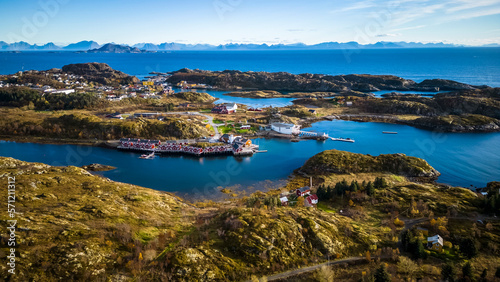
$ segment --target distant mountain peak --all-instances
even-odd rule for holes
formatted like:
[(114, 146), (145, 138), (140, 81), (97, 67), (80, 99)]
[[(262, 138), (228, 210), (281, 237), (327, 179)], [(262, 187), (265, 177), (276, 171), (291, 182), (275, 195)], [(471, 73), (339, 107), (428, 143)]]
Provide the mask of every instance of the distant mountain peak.
[(92, 49), (86, 52), (93, 53), (138, 53), (147, 52), (136, 47), (132, 47), (125, 45), (121, 45), (110, 43), (108, 43), (99, 48), (93, 49)]
[[(96, 41), (82, 41), (64, 46), (58, 46), (51, 42), (40, 46), (36, 44), (32, 45), (26, 42), (22, 41), (14, 43), (7, 43), (0, 40), (0, 51), (40, 51), (53, 50), (76, 51), (108, 52), (131, 53), (136, 53), (149, 51), (198, 50), (297, 50), (323, 50), (346, 49), (355, 49), (359, 48), (368, 49), (397, 48), (440, 48), (465, 47), (467, 46), (440, 42), (434, 43), (381, 41), (369, 44), (361, 44), (355, 41), (345, 42), (326, 42), (310, 45), (302, 43), (280, 44), (252, 43), (229, 43), (216, 45), (206, 44), (188, 44), (172, 42), (167, 42), (159, 44), (151, 43), (138, 43), (131, 46), (122, 44), (108, 43), (101, 46)], [(487, 44), (479, 47), (500, 47), (500, 44)]]

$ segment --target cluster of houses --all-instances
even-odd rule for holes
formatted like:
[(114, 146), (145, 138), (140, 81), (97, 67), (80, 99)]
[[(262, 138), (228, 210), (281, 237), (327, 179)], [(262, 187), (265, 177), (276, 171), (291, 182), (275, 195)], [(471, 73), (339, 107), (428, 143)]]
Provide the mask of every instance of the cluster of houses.
[(225, 103), (223, 104), (219, 104), (212, 108), (211, 112), (215, 114), (231, 114), (236, 112), (238, 107), (236, 103)]
[(228, 144), (232, 146), (234, 150), (238, 150), (242, 151), (249, 150), (253, 150), (256, 146), (257, 145), (252, 145), (252, 143), (250, 139), (241, 137), (242, 136), (236, 136), (228, 134), (224, 134), (220, 137), (219, 141)]
[(219, 143), (211, 144), (207, 144), (207, 146), (200, 147), (195, 143), (200, 143), (200, 140), (196, 140), (192, 139), (188, 140), (172, 140), (161, 142), (158, 140), (147, 140), (132, 138), (122, 138), (117, 148), (121, 150), (129, 150), (145, 152), (163, 153), (167, 154), (174, 153), (189, 154), (199, 156), (203, 155), (226, 154), (230, 154), (239, 156), (242, 155), (253, 155), (253, 147), (248, 145), (248, 143), (244, 144), (235, 143), (231, 145), (217, 144)]
[(175, 85), (178, 86), (176, 87), (183, 89), (212, 89), (212, 86), (211, 86), (204, 84), (189, 83), (185, 81), (181, 81)]
[[(316, 194), (311, 194), (311, 190), (309, 186), (306, 186), (295, 190), (294, 193), (295, 194), (299, 197), (305, 197), (304, 206), (309, 207), (316, 207), (316, 206), (318, 202), (318, 198)], [(289, 202), (288, 198), (290, 194), (282, 194), (280, 197), (280, 201), (282, 206), (288, 206)]]
[[(77, 91), (86, 92), (95, 92), (100, 98), (104, 98), (110, 101), (119, 101), (126, 98), (132, 98), (136, 97), (147, 98), (153, 98), (160, 99), (164, 95), (170, 95), (174, 93), (174, 91), (170, 85), (166, 82), (167, 77), (163, 76), (159, 76), (153, 77), (139, 83), (132, 85), (122, 85), (117, 87), (109, 86), (93, 86), (84, 81), (84, 77), (76, 75), (59, 72), (49, 72), (29, 70), (30, 71), (21, 71), (11, 76), (13, 78), (21, 77), (24, 73), (35, 74), (40, 74), (55, 80), (65, 85), (66, 89), (55, 89), (48, 85), (41, 85), (37, 83), (32, 83), (16, 84), (0, 82), (0, 87), (5, 87), (24, 86), (41, 91), (43, 95), (56, 94), (64, 94), (68, 95)], [(161, 86), (163, 90), (159, 91), (152, 90), (152, 86)]]

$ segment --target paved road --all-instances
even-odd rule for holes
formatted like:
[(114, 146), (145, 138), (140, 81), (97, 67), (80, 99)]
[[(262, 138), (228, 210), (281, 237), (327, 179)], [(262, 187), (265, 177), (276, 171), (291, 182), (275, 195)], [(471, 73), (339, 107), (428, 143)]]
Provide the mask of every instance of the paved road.
[(351, 257), (345, 259), (332, 261), (323, 263), (316, 265), (288, 271), (273, 275), (267, 277), (267, 280), (270, 281), (276, 280), (283, 279), (300, 274), (310, 272), (318, 269), (322, 267), (323, 266), (335, 265), (339, 264), (355, 262), (362, 261), (366, 261), (366, 258), (362, 257)]

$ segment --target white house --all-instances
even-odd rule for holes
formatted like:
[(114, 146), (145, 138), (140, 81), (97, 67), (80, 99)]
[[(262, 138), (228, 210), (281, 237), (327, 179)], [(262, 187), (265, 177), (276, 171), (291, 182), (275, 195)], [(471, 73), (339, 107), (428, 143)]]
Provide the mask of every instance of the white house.
[(300, 126), (292, 124), (280, 123), (274, 123), (272, 124), (271, 125), (271, 129), (279, 133), (291, 135), (292, 134), (299, 134), (300, 132)]
[(282, 206), (287, 206), (288, 204), (288, 198), (285, 196), (281, 197), (280, 196), (280, 201)]
[(427, 238), (428, 244), (428, 248), (437, 251), (441, 251), (443, 247), (444, 244), (443, 239), (440, 235), (434, 235), (436, 236), (429, 237)]
[(236, 103), (225, 103), (224, 105), (226, 108), (228, 112), (229, 113), (236, 112), (237, 108), (238, 108)]

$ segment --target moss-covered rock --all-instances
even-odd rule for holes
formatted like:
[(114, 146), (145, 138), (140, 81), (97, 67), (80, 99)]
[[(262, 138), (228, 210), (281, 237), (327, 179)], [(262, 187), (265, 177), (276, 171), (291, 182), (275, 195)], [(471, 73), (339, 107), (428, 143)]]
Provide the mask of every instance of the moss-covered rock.
[(190, 102), (203, 103), (212, 102), (216, 100), (217, 99), (207, 93), (199, 92), (179, 92), (174, 94), (171, 96), (181, 99), (186, 100)]
[(435, 179), (441, 174), (437, 171), (424, 160), (414, 157), (407, 156), (403, 154), (384, 154), (377, 156), (366, 155), (335, 150), (329, 150), (320, 153), (309, 159), (300, 170), (300, 172), (310, 175), (348, 174), (353, 173), (390, 173), (409, 177), (413, 177)]

